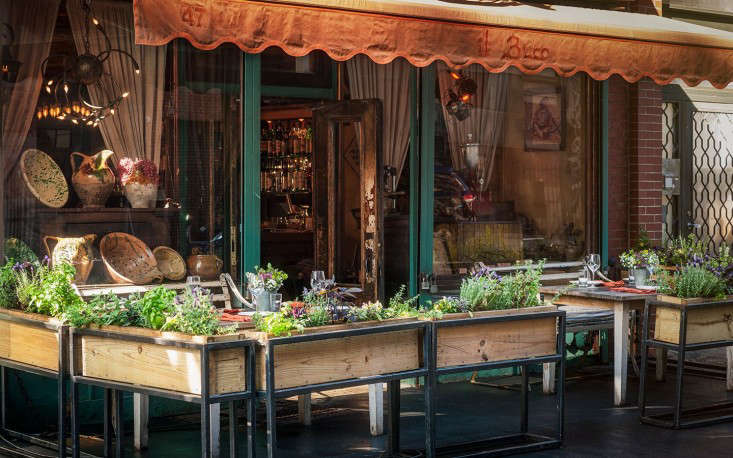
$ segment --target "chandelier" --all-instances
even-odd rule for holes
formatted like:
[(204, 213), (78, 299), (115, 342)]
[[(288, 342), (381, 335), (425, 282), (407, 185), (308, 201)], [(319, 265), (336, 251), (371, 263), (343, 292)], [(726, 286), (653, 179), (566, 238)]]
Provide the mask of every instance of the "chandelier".
[[(140, 66), (130, 53), (120, 49), (113, 49), (110, 40), (101, 23), (91, 13), (91, 0), (81, 0), (85, 18), (84, 22), (83, 51), (76, 56), (62, 54), (52, 55), (45, 59), (41, 66), (44, 72), (49, 61), (54, 60), (60, 61), (62, 71), (49, 78), (42, 88), (53, 99), (48, 105), (42, 106), (36, 114), (38, 118), (51, 117), (61, 120), (69, 119), (73, 123), (94, 126), (107, 117), (115, 114), (115, 110), (123, 100), (129, 96), (129, 91), (121, 88), (111, 72), (105, 70), (104, 64), (113, 52), (128, 57), (136, 74), (140, 74)], [(91, 25), (103, 36), (106, 48), (98, 54), (92, 54), (90, 44)], [(89, 88), (95, 88), (97, 103), (91, 103)]]
[(447, 94), (447, 99), (446, 108), (447, 112), (455, 117), (458, 121), (462, 121), (466, 119), (470, 116), (470, 110), (473, 106), (471, 102), (477, 90), (477, 85), (474, 80), (466, 76), (462, 72), (454, 71), (449, 71), (450, 76), (454, 82), (454, 88), (449, 90)]

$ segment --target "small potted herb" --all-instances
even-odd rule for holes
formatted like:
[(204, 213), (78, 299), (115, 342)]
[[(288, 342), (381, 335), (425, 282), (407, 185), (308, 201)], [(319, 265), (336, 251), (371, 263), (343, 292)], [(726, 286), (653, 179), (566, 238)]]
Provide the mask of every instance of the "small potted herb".
[(654, 249), (646, 248), (641, 249), (630, 249), (620, 255), (620, 262), (629, 272), (632, 277), (636, 287), (642, 287), (647, 285), (649, 277), (660, 266), (660, 259), (658, 254)]
[(247, 283), (247, 287), (254, 299), (258, 311), (277, 311), (272, 309), (270, 295), (278, 292), (288, 277), (285, 272), (272, 266), (269, 262), (266, 268), (255, 267), (255, 272), (246, 272)]

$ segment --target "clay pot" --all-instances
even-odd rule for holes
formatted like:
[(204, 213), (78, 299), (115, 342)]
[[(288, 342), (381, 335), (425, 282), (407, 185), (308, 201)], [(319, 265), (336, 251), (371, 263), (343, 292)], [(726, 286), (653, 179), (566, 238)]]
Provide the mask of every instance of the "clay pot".
[[(73, 187), (85, 208), (93, 208), (104, 207), (114, 187), (116, 179), (114, 174), (108, 167), (106, 162), (113, 153), (111, 150), (103, 150), (92, 156), (87, 156), (78, 152), (71, 152), (71, 161), (73, 174), (71, 180)], [(77, 168), (77, 162), (74, 157), (82, 157), (81, 163)]]
[(199, 276), (203, 280), (214, 280), (218, 278), (222, 271), (224, 262), (221, 259), (214, 255), (190, 255), (187, 260), (187, 264), (190, 276)]
[(162, 282), (164, 277), (157, 267), (157, 262), (152, 252), (144, 242), (129, 234), (116, 232), (105, 235), (101, 240), (99, 245), (102, 259), (112, 280), (116, 283), (130, 283), (140, 285), (144, 285), (156, 282)]
[[(96, 235), (92, 234), (88, 234), (81, 237), (69, 237), (63, 238), (52, 236), (47, 236), (43, 237), (43, 241), (53, 266), (59, 263), (68, 262), (76, 268), (75, 283), (80, 284), (85, 284), (91, 272), (96, 253), (93, 245)], [(49, 241), (55, 241), (53, 249), (50, 248)]]
[(124, 188), (125, 195), (132, 208), (155, 208), (157, 195), (157, 184), (150, 184), (128, 183)]

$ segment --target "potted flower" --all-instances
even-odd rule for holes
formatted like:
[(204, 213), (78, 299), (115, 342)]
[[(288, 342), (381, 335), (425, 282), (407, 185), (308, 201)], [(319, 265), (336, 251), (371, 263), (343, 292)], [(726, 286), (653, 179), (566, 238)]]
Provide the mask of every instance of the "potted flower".
[(655, 250), (647, 248), (641, 249), (630, 249), (620, 255), (620, 262), (630, 273), (634, 280), (634, 285), (638, 287), (642, 286), (646, 286), (649, 275), (655, 271), (659, 267), (660, 261), (659, 256)]
[(155, 204), (159, 180), (157, 166), (151, 161), (144, 159), (134, 159), (126, 157), (120, 160), (118, 164), (118, 171), (120, 179), (120, 183), (124, 190), (125, 195), (133, 208), (155, 208)]
[(248, 289), (254, 298), (258, 311), (277, 311), (271, 310), (270, 295), (278, 292), (288, 276), (285, 272), (273, 267), (269, 262), (266, 268), (255, 267), (255, 272), (250, 272), (246, 273)]

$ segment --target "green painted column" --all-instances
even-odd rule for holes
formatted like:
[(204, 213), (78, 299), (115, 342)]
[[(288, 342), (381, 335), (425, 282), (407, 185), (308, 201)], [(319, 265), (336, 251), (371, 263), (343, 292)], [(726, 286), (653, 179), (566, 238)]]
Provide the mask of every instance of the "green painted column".
[[(424, 68), (420, 72), (420, 181), (419, 186), (420, 190), (419, 223), (419, 273), (429, 273), (433, 271), (434, 181), (435, 129), (436, 112), (435, 101), (435, 83), (436, 79), (435, 64)], [(424, 302), (424, 297), (420, 302)]]
[(608, 205), (609, 201), (608, 164), (609, 127), (608, 80), (601, 82), (601, 91), (600, 120), (601, 124), (600, 133), (601, 152), (600, 165), (600, 201), (601, 205), (600, 214), (600, 246), (601, 262), (602, 266), (608, 266), (609, 251), (608, 247), (609, 231), (609, 214)]
[(419, 262), (419, 238), (420, 181), (420, 174), (419, 170), (420, 164), (420, 139), (419, 86), (418, 82), (419, 70), (411, 66), (409, 83), (410, 99), (410, 133), (409, 166), (410, 173), (409, 200), (409, 282), (409, 293), (411, 297), (419, 294), (418, 276), (420, 271)]
[(240, 270), (240, 280), (244, 281), (244, 273), (260, 263), (261, 256), (260, 249), (260, 209), (260, 126), (261, 62), (259, 54), (245, 54), (243, 60), (242, 109), (242, 174), (241, 178), (242, 188), (240, 236), (241, 241)]

